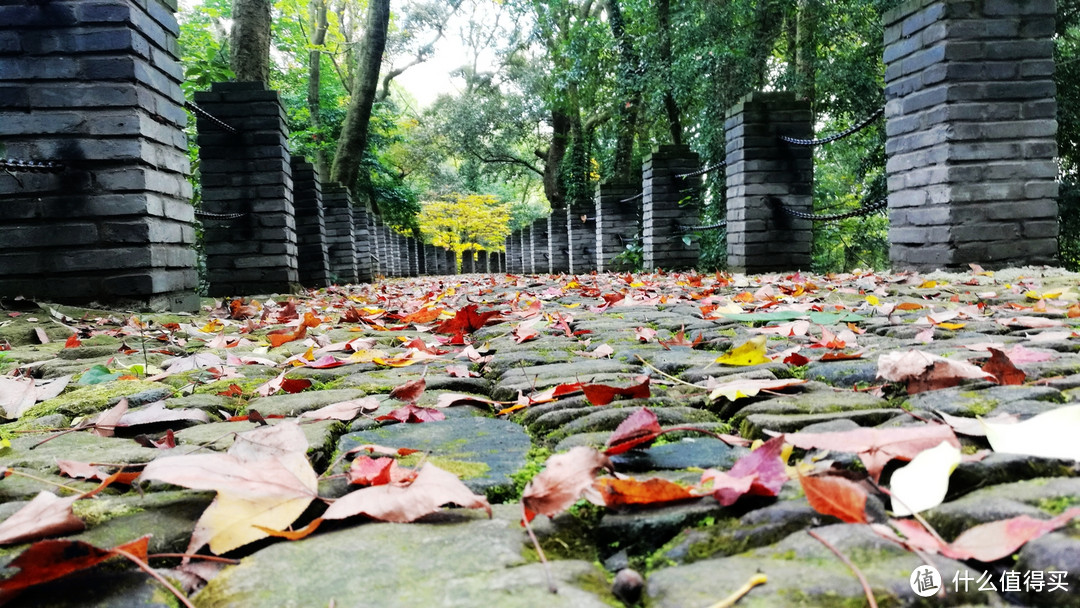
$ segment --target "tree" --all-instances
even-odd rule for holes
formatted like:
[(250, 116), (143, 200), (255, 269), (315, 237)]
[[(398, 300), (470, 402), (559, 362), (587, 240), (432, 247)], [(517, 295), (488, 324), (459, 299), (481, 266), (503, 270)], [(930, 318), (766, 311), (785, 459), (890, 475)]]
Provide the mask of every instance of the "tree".
[(510, 232), (510, 210), (508, 205), (491, 195), (465, 194), (457, 193), (443, 200), (424, 202), (419, 218), (420, 230), (431, 244), (454, 251), (459, 267), (463, 251), (480, 250), (497, 251), (502, 249), (506, 237)]
[(238, 81), (245, 82), (268, 82), (270, 77), (271, 16), (272, 0), (233, 0), (233, 22), (230, 34), (231, 42), (230, 65)]
[(367, 146), (368, 129), (378, 84), (382, 58), (385, 49), (390, 12), (389, 0), (369, 0), (365, 34), (358, 64), (358, 69), (352, 89), (353, 95), (346, 114), (331, 171), (330, 179), (349, 186), (356, 182)]

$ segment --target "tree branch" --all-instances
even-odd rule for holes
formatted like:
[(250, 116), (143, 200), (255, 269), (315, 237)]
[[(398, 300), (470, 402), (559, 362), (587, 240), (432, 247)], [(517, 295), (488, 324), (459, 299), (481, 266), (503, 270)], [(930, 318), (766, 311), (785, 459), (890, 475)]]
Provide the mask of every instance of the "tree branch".
[(506, 155), (485, 156), (477, 151), (466, 147), (466, 151), (482, 162), (489, 163), (498, 163), (519, 165), (528, 169), (543, 177), (544, 171), (525, 160), (514, 156)]

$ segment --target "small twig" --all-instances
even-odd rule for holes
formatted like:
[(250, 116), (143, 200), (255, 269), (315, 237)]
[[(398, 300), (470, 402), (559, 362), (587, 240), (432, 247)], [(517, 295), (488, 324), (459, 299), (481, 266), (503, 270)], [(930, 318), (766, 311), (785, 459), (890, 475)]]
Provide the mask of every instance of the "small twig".
[(811, 529), (807, 529), (807, 533), (821, 543), (841, 560), (857, 577), (864, 591), (870, 608), (877, 608), (876, 600), (867, 580), (859, 568), (846, 556), (824, 538)]
[(55, 486), (62, 489), (81, 494), (83, 494), (84, 490), (72, 487), (64, 484), (39, 477), (13, 469), (9, 468), (4, 471), (9, 475), (15, 475), (23, 477), (47, 484)]
[(663, 372), (648, 362), (639, 355), (635, 355), (646, 367), (658, 373), (664, 377), (677, 383), (696, 388), (700, 390), (709, 391), (709, 388), (687, 382)]
[(751, 444), (751, 440), (728, 434), (720, 433), (694, 427), (684, 426), (678, 426), (662, 430), (657, 436), (658, 437), (664, 434), (679, 431), (688, 431), (695, 432), (711, 436), (721, 441), (730, 446), (743, 446)]
[(169, 558), (198, 559), (235, 565), (241, 563), (240, 560), (233, 559), (201, 554), (177, 553), (159, 553), (148, 555), (148, 559)]
[(732, 608), (741, 598), (749, 593), (755, 586), (767, 583), (767, 576), (761, 573), (757, 573), (750, 578), (747, 583), (727, 597), (716, 603), (708, 607), (711, 608)]
[(123, 549), (113, 549), (113, 552), (126, 558), (135, 564), (141, 569), (165, 587), (171, 593), (187, 608), (196, 608), (180, 590), (175, 587), (166, 579), (145, 562), (133, 554)]
[(553, 594), (559, 593), (553, 577), (549, 563), (534, 532), (531, 527), (524, 503), (522, 503), (522, 522), (527, 532), (537, 551), (540, 561), (544, 566), (550, 592)]
[(875, 487), (875, 489), (891, 498), (909, 511), (914, 519), (920, 523), (935, 539), (944, 546), (949, 545), (924, 518), (912, 509), (902, 500), (898, 498), (888, 489), (882, 486), (869, 477), (868, 482)]
[(28, 449), (32, 450), (61, 436), (78, 431), (96, 427), (92, 424), (88, 424), (84, 421), (75, 427), (74, 427), (60, 431), (48, 437), (29, 447)]

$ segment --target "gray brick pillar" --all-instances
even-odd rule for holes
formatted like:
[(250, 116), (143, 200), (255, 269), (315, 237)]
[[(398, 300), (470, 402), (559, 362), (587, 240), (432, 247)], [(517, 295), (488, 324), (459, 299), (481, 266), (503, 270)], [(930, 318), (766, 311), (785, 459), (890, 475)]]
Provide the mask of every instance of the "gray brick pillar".
[(568, 235), (565, 224), (561, 219), (561, 214), (553, 211), (546, 219), (548, 226), (548, 247), (551, 271), (554, 274), (565, 273), (569, 271), (569, 256)]
[(219, 296), (290, 292), (298, 283), (297, 252), (288, 133), (284, 110), (277, 92), (268, 89), (263, 81), (236, 83), (214, 83), (209, 91), (195, 93), (195, 103), (238, 130), (238, 134), (227, 133), (201, 114), (197, 119), (203, 210), (213, 213), (246, 213), (232, 223), (212, 220), (205, 223), (204, 238), (209, 295)]
[(439, 258), (436, 254), (436, 247), (432, 244), (424, 244), (424, 252), (426, 274), (436, 276), (441, 274), (440, 262)]
[(1053, 263), (1057, 252), (1056, 113), (1054, 67), (1055, 2), (1051, 0), (986, 0), (982, 2), (910, 0), (885, 13), (886, 110), (891, 262), (896, 269), (962, 268), (973, 262), (995, 267)]
[(538, 274), (550, 274), (551, 269), (549, 239), (548, 238), (548, 218), (541, 218), (534, 221), (530, 226), (532, 243), (534, 266), (534, 272)]
[(556, 212), (566, 218), (566, 222), (568, 238), (568, 260), (569, 272), (575, 274), (588, 273), (596, 270), (595, 243), (595, 218), (586, 217), (585, 221), (582, 221), (582, 213), (578, 210), (568, 209)]
[(698, 263), (699, 245), (695, 241), (688, 245), (684, 241), (679, 225), (696, 225), (699, 217), (700, 177), (679, 178), (675, 175), (693, 171), (699, 167), (698, 155), (685, 146), (663, 145), (644, 158), (642, 173), (642, 239), (644, 268), (648, 270), (663, 269), (691, 269)]
[(320, 177), (316, 167), (303, 157), (291, 156), (291, 168), (293, 179), (293, 194), (296, 219), (298, 273), (299, 281), (303, 286), (317, 288), (327, 287), (330, 283), (330, 275)]
[(814, 133), (809, 102), (796, 99), (792, 93), (756, 92), (748, 95), (728, 111), (725, 125), (727, 148), (726, 184), (727, 212), (727, 259), (729, 268), (741, 272), (764, 272), (809, 269), (811, 263), (812, 221), (797, 219), (780, 210), (779, 205), (802, 212), (811, 213), (813, 205), (813, 149), (786, 143), (778, 136), (811, 139)]
[(397, 260), (397, 244), (394, 231), (388, 226), (384, 224), (381, 227), (381, 232), (385, 248), (386, 259), (384, 265), (386, 276), (391, 277), (397, 276), (398, 263)]
[(357, 258), (355, 248), (355, 233), (354, 210), (349, 192), (346, 188), (335, 182), (323, 184), (323, 198), (327, 240), (327, 248), (330, 265), (331, 279), (338, 284), (356, 283), (357, 279)]
[(372, 267), (371, 248), (371, 233), (369, 229), (369, 218), (372, 212), (369, 206), (353, 205), (354, 235), (354, 249), (356, 261), (358, 283), (372, 283), (374, 275)]
[(50, 2), (4, 2), (0, 9), (0, 130), (4, 156), (26, 161), (52, 161), (62, 165), (57, 173), (0, 173), (0, 295), (74, 303), (100, 302), (140, 309), (189, 311), (197, 309), (193, 218), (184, 126), (187, 119), (183, 107), (174, 1), (103, 0), (95, 3), (57, 0)]
[(521, 270), (522, 274), (531, 274), (533, 271), (531, 242), (531, 228), (527, 226), (520, 229), (518, 235), (520, 244)]
[(515, 232), (511, 232), (505, 239), (505, 254), (508, 261), (507, 273), (519, 273), (514, 264), (518, 243)]
[(397, 259), (398, 269), (397, 276), (401, 277), (405, 277), (409, 276), (411, 263), (407, 238), (406, 236), (400, 233), (395, 233), (395, 238), (397, 249)]
[(453, 275), (458, 274), (457, 259), (455, 252), (450, 249), (446, 249), (443, 254), (447, 269), (446, 272), (447, 275)]
[(366, 210), (368, 219), (367, 223), (369, 238), (369, 255), (371, 267), (372, 280), (375, 280), (382, 274), (380, 268), (380, 258), (377, 228), (377, 216), (369, 205)]
[(637, 233), (641, 210), (640, 199), (625, 201), (641, 193), (640, 184), (615, 182), (597, 185), (595, 197), (596, 245), (596, 266), (599, 271), (611, 271), (615, 266), (613, 259), (625, 250), (627, 239), (633, 238)]
[(475, 252), (471, 250), (466, 250), (462, 253), (461, 270), (462, 274), (471, 274), (476, 272), (475, 265)]
[(412, 237), (406, 237), (408, 245), (409, 257), (409, 277), (417, 277), (420, 273), (420, 263), (419, 254), (420, 245), (416, 239)]
[(507, 257), (507, 252), (498, 252), (498, 263), (497, 272), (504, 273), (504, 275), (507, 271), (506, 263)]

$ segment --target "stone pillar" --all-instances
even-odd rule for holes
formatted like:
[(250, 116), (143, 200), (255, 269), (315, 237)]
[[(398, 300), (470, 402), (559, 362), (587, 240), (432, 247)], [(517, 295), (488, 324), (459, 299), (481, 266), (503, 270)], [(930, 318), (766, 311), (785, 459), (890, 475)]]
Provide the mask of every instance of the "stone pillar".
[(214, 83), (210, 90), (194, 94), (196, 103), (209, 113), (223, 120), (239, 131), (236, 135), (224, 132), (219, 126), (200, 114), (197, 118), (203, 211), (222, 214), (241, 213), (246, 215), (232, 222), (210, 220), (205, 223), (204, 238), (209, 296), (223, 296), (268, 293), (286, 293), (295, 289), (298, 283), (297, 252), (290, 158), (285, 113), (277, 92), (269, 89), (262, 82)]
[(550, 263), (550, 271), (554, 274), (565, 273), (569, 271), (569, 260), (568, 237), (564, 223), (560, 220), (561, 213), (554, 211), (546, 218), (548, 239), (548, 252)]
[(356, 259), (357, 277), (357, 283), (370, 283), (373, 279), (371, 252), (371, 234), (368, 227), (371, 210), (368, 206), (353, 205), (354, 233), (354, 250)]
[(625, 250), (626, 245), (624, 239), (633, 237), (637, 232), (640, 215), (640, 199), (622, 202), (641, 193), (640, 184), (615, 182), (597, 185), (595, 197), (596, 245), (596, 265), (598, 272), (611, 271), (614, 267), (614, 258)]
[(197, 310), (193, 214), (184, 128), (186, 120), (180, 83), (184, 79), (178, 56), (175, 3), (164, 0), (105, 0), (93, 3), (57, 0), (50, 2), (5, 2), (0, 8), (0, 140), (3, 158), (56, 163), (55, 172), (0, 174), (0, 295), (85, 304), (92, 301), (139, 309), (187, 311)]
[(385, 263), (387, 271), (387, 276), (394, 277), (399, 276), (399, 258), (398, 245), (395, 232), (389, 226), (385, 225), (382, 227), (384, 239), (386, 243), (387, 262)]
[(696, 225), (699, 217), (700, 177), (678, 178), (678, 174), (690, 172), (699, 168), (698, 155), (685, 146), (663, 145), (645, 157), (642, 172), (643, 265), (646, 270), (693, 268), (698, 262), (699, 247), (695, 241), (687, 245), (683, 239), (682, 225)]
[(494, 255), (494, 252), (484, 250), (480, 252), (482, 263), (480, 268), (481, 272), (487, 273), (489, 274), (493, 272), (493, 268), (492, 259)]
[(379, 243), (377, 228), (377, 216), (369, 206), (367, 210), (369, 239), (369, 246), (371, 261), (371, 271), (373, 281), (379, 277), (382, 273), (381, 268), (380, 244)]
[(890, 258), (895, 269), (966, 268), (970, 262), (995, 267), (1054, 263), (1057, 249), (1056, 116), (1054, 69), (1055, 2), (1051, 0), (988, 0), (981, 2), (950, 0), (910, 0), (884, 13), (885, 37), (888, 201), (890, 220)]
[(396, 251), (396, 276), (405, 277), (409, 274), (410, 263), (408, 247), (405, 235), (395, 232), (394, 236)]
[(420, 240), (416, 240), (417, 267), (418, 275), (419, 276), (434, 274), (428, 271), (427, 266), (428, 262), (426, 256), (425, 244)]
[(784, 142), (779, 135), (810, 140), (814, 135), (810, 102), (796, 99), (793, 93), (768, 93), (756, 92), (748, 95), (728, 111), (725, 125), (727, 148), (726, 184), (728, 268), (735, 271), (753, 273), (809, 269), (811, 264), (812, 220), (794, 218), (780, 209), (779, 205), (806, 213), (813, 212), (813, 148)]
[(426, 274), (436, 276), (441, 274), (440, 262), (439, 258), (436, 254), (436, 247), (432, 244), (424, 244), (424, 253)]
[(568, 260), (569, 272), (573, 274), (589, 273), (596, 269), (595, 246), (595, 219), (587, 218), (582, 222), (582, 214), (578, 211), (569, 208), (558, 213), (565, 215), (568, 238)]
[(462, 252), (461, 263), (461, 274), (471, 274), (475, 272), (474, 257), (474, 252), (471, 250), (466, 250)]
[(337, 182), (323, 184), (323, 198), (327, 240), (327, 246), (332, 280), (338, 284), (356, 283), (357, 279), (357, 260), (355, 248), (355, 233), (354, 212), (349, 191)]
[(504, 273), (504, 275), (507, 271), (506, 263), (507, 257), (506, 251), (498, 253), (498, 265), (497, 272)]
[(455, 252), (449, 249), (443, 250), (447, 269), (446, 274), (451, 275), (458, 274), (457, 259)]
[(296, 217), (298, 275), (300, 284), (306, 287), (319, 288), (327, 287), (330, 283), (330, 275), (320, 177), (316, 167), (303, 157), (291, 156), (291, 168), (293, 179), (294, 208)]
[(515, 262), (516, 250), (518, 243), (515, 232), (511, 232), (505, 239), (505, 254), (508, 261), (508, 265), (506, 269), (506, 273), (519, 273), (520, 271), (516, 269), (514, 262)]
[(538, 274), (551, 274), (550, 251), (548, 233), (548, 218), (536, 219), (530, 226), (532, 243), (534, 266), (534, 272)]

